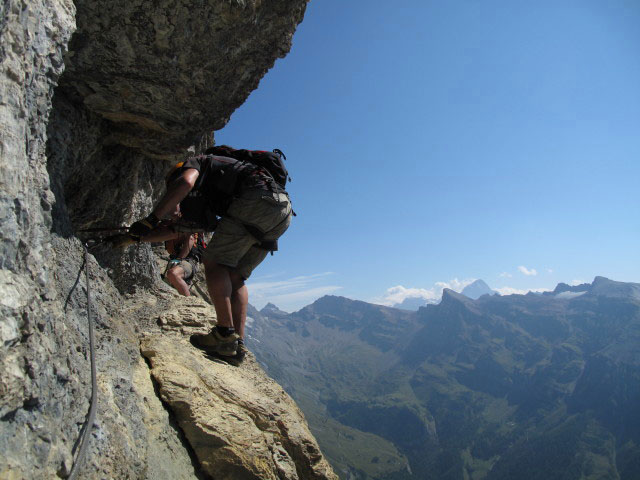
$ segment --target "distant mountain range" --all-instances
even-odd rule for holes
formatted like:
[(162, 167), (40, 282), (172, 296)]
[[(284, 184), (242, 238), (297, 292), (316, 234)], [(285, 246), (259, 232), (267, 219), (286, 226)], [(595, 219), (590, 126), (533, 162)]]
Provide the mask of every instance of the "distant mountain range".
[[(490, 288), (483, 280), (479, 279), (464, 287), (461, 293), (466, 296), (472, 299), (476, 299), (486, 294), (493, 295), (498, 293)], [(440, 299), (436, 300), (427, 299), (423, 297), (407, 297), (402, 302), (391, 305), (395, 308), (416, 311), (421, 307), (431, 304), (439, 303)]]
[(421, 297), (406, 297), (402, 302), (394, 304), (393, 307), (395, 308), (407, 310), (416, 311), (421, 307), (423, 307), (429, 304), (437, 303), (440, 300), (431, 300)]
[[(343, 479), (484, 479), (488, 480), (535, 479), (640, 479), (640, 284), (617, 282), (598, 276), (593, 283), (573, 287), (560, 283), (552, 293), (519, 295), (481, 295), (477, 300), (445, 288), (441, 303), (412, 312), (328, 295), (290, 315), (269, 304), (261, 312), (251, 308), (248, 345), (266, 369), (298, 402), (324, 452)], [(473, 290), (473, 296), (486, 289)]]

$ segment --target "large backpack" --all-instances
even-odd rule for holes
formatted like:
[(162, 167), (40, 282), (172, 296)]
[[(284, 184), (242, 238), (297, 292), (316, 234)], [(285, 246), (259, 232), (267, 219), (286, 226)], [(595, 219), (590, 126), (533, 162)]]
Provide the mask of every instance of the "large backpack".
[(279, 186), (285, 189), (287, 181), (292, 181), (282, 159), (286, 160), (286, 157), (282, 151), (276, 148), (272, 152), (255, 150), (237, 149), (224, 145), (209, 147), (204, 153), (208, 155), (212, 155), (223, 156), (250, 163), (259, 167), (267, 171), (268, 173)]

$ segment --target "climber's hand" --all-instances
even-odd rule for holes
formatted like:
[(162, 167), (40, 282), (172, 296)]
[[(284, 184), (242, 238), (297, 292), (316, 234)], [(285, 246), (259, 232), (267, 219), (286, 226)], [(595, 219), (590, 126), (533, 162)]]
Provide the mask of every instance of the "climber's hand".
[(155, 228), (157, 227), (160, 221), (152, 212), (149, 216), (144, 219), (139, 220), (132, 224), (129, 228), (129, 235), (140, 241), (140, 239), (149, 233)]

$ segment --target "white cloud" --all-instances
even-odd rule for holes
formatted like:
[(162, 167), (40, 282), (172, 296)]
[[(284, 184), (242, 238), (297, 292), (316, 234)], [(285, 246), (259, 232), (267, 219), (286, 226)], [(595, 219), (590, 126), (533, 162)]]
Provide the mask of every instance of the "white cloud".
[(537, 271), (534, 269), (529, 269), (524, 266), (519, 266), (518, 269), (520, 272), (527, 276), (533, 276), (537, 275)]
[(512, 278), (512, 274), (511, 274), (507, 272), (503, 272), (499, 274), (499, 277), (506, 278)]
[(257, 308), (262, 308), (265, 304), (270, 302), (275, 304), (284, 311), (294, 311), (305, 306), (320, 297), (340, 290), (343, 287), (336, 285), (317, 285), (334, 273), (332, 272), (324, 272), (306, 276), (299, 276), (282, 280), (274, 280), (278, 275), (271, 275), (258, 278), (254, 281), (249, 281), (248, 286), (250, 297), (250, 303)]
[(372, 303), (390, 306), (402, 303), (405, 299), (412, 298), (421, 298), (430, 303), (436, 303), (441, 300), (443, 289), (448, 288), (460, 292), (463, 288), (472, 283), (476, 279), (460, 280), (456, 278), (448, 282), (436, 282), (433, 288), (430, 289), (407, 287), (400, 285), (392, 287), (386, 290), (385, 295), (369, 300)]
[(540, 293), (548, 291), (552, 291), (554, 289), (544, 288), (520, 289), (515, 288), (507, 286), (502, 287), (493, 289), (501, 295), (510, 295), (515, 294), (522, 295), (526, 294), (530, 292)]
[(401, 285), (398, 285), (387, 289), (386, 294), (381, 298), (374, 299), (372, 303), (376, 303), (389, 306), (403, 302), (406, 298), (421, 298), (428, 301), (437, 301), (439, 298), (433, 289), (429, 290), (420, 288), (407, 288)]
[(547, 268), (547, 272), (550, 274), (551, 274), (553, 273), (553, 269), (549, 268)]
[(511, 287), (505, 286), (503, 287), (493, 289), (496, 291), (501, 295), (523, 294), (527, 294), (527, 290), (518, 289)]

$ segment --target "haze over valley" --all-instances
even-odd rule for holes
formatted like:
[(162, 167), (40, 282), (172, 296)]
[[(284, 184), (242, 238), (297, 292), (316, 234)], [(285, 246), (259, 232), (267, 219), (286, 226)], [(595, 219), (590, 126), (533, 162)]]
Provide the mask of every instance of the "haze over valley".
[(560, 283), (552, 292), (500, 296), (488, 291), (476, 299), (445, 289), (441, 302), (409, 311), (328, 295), (290, 315), (272, 304), (251, 313), (249, 346), (263, 366), (294, 398), (302, 408), (320, 445), (342, 479), (574, 479), (585, 478), (640, 479), (640, 285), (596, 277), (594, 282), (575, 286)]

